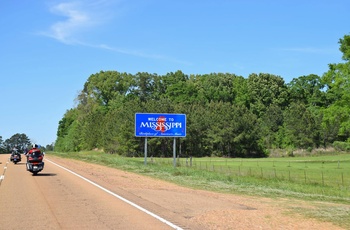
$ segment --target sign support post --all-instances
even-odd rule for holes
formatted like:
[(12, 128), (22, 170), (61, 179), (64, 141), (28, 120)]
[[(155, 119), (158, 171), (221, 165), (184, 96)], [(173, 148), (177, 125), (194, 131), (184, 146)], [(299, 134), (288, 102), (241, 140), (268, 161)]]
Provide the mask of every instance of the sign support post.
[(147, 165), (147, 137), (145, 137), (144, 150), (144, 165)]
[(175, 169), (176, 166), (176, 139), (174, 136), (173, 145), (173, 165)]

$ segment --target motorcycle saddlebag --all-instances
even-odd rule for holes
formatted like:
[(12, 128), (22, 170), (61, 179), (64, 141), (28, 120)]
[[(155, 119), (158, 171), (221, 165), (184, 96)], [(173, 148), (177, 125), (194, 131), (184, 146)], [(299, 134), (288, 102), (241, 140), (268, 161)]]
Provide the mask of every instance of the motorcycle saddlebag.
[(44, 166), (44, 162), (42, 162), (35, 164), (31, 163), (27, 163), (26, 165), (27, 167), (27, 171), (32, 171), (30, 172), (35, 171), (39, 171), (43, 170)]

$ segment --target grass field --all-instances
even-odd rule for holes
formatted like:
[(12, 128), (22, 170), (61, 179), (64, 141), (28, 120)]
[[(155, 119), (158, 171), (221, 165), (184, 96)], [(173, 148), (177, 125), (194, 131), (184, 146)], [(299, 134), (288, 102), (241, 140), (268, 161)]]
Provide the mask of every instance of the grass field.
[[(178, 166), (194, 167), (196, 169), (222, 173), (234, 177), (253, 177), (268, 180), (272, 180), (287, 181), (296, 184), (311, 184), (317, 186), (336, 188), (340, 190), (350, 190), (350, 154), (345, 154), (343, 155), (296, 158), (283, 158), (273, 159), (269, 158), (259, 159), (233, 159), (211, 158), (201, 158), (180, 160)], [(161, 162), (163, 160), (156, 159)]]
[[(250, 159), (228, 158), (178, 158), (174, 168), (173, 158), (147, 158), (147, 164), (144, 164), (144, 158), (129, 158), (98, 152), (79, 152), (77, 153), (47, 153), (66, 158), (71, 158), (104, 165), (172, 182), (183, 186), (226, 193), (258, 196), (276, 198), (290, 198), (313, 202), (319, 206), (315, 209), (293, 210), (308, 216), (333, 222), (350, 230), (350, 154), (335, 154), (322, 156), (304, 157), (268, 158)], [(322, 205), (318, 201), (326, 201), (329, 205)]]
[(99, 152), (81, 152), (77, 153), (49, 153), (69, 158), (73, 158), (88, 161), (143, 174), (175, 182), (186, 186), (233, 193), (242, 193), (255, 195), (293, 197), (305, 199), (330, 201), (335, 202), (350, 203), (350, 154), (339, 154), (325, 156), (307, 157), (275, 158), (244, 159), (236, 158), (183, 158), (177, 159), (177, 166), (173, 167), (173, 158), (148, 158), (146, 166), (144, 163), (144, 158), (127, 158)]

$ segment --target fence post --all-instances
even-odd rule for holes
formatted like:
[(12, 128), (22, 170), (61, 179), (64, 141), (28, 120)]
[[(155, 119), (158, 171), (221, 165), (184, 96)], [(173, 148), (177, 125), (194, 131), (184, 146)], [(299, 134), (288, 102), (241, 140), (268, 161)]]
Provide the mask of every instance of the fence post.
[(321, 171), (322, 179), (322, 184), (324, 187), (324, 180), (323, 171)]
[(290, 169), (289, 172), (289, 181), (291, 181), (290, 173)]

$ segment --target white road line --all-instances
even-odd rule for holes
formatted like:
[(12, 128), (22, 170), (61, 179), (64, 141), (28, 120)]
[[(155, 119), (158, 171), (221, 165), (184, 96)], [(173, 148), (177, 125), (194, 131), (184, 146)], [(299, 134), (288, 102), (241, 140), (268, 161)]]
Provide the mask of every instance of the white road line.
[(95, 186), (106, 192), (115, 197), (127, 203), (153, 217), (166, 224), (175, 229), (179, 230), (183, 230), (182, 228), (174, 224), (155, 214), (136, 204), (124, 198), (101, 186), (82, 176), (60, 165), (50, 160), (46, 159), (46, 161), (48, 161), (53, 164), (75, 175), (86, 181)]
[(3, 180), (4, 180), (7, 167), (7, 166), (9, 162), (6, 162), (5, 166), (4, 167), (3, 173), (4, 174), (0, 175), (0, 187)]

